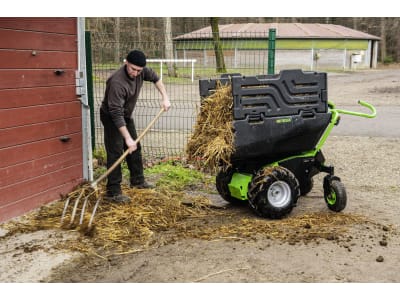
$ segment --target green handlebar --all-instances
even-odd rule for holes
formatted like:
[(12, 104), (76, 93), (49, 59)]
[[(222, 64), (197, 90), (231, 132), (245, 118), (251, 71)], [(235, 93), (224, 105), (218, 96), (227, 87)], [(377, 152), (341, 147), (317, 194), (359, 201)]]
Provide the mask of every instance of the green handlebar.
[(346, 114), (351, 115), (368, 118), (372, 118), (376, 117), (376, 110), (374, 106), (364, 101), (360, 100), (359, 99), (358, 103), (363, 106), (366, 107), (371, 110), (371, 113), (364, 113), (351, 111), (339, 109), (336, 109), (334, 104), (332, 102), (328, 101), (328, 105), (331, 110), (335, 110), (338, 113)]

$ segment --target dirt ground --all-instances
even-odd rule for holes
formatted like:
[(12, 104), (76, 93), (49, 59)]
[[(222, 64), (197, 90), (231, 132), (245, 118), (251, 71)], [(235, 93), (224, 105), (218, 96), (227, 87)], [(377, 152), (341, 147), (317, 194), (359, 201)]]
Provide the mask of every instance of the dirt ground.
[[(400, 163), (400, 137), (334, 135), (329, 137), (323, 151), (328, 162), (335, 166), (335, 172), (342, 180), (347, 190), (348, 203), (341, 215), (352, 221), (330, 226), (327, 222), (312, 221), (285, 228), (287, 220), (307, 220), (307, 216), (323, 215), (334, 218), (335, 213), (329, 211), (323, 199), (322, 174), (315, 176), (314, 188), (308, 195), (300, 198), (297, 206), (286, 219), (273, 223), (277, 231), (282, 230), (284, 234), (274, 236), (274, 232), (263, 232), (259, 229), (253, 234), (214, 235), (211, 239), (195, 238), (175, 238), (143, 248), (122, 253), (112, 253), (105, 256), (64, 250), (56, 245), (80, 238), (80, 233), (58, 229), (8, 235), (6, 229), (0, 229), (0, 282), (67, 282), (184, 283), (193, 282), (226, 283), (295, 283), (302, 282), (319, 283), (323, 282), (334, 283), (354, 282), (361, 283), (400, 283)], [(380, 107), (400, 107), (400, 67), (367, 71), (329, 74), (329, 98), (334, 99), (337, 105), (354, 105), (354, 99), (362, 99), (376, 105), (378, 113)], [(244, 219), (248, 222), (272, 222), (257, 217), (246, 207), (233, 207), (228, 205), (218, 213), (197, 221), (200, 225), (213, 224), (224, 224), (225, 228), (231, 230)], [(171, 237), (173, 232), (155, 232), (156, 239), (167, 235)], [(223, 203), (216, 193), (208, 195), (214, 202)], [(326, 227), (329, 234), (318, 234)], [(347, 126), (344, 121), (338, 126)]]

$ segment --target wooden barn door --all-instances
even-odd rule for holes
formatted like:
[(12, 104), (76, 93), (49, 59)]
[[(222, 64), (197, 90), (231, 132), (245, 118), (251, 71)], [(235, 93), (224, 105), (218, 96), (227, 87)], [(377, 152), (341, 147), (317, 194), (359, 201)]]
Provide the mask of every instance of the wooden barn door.
[(70, 191), (75, 185), (82, 181), (82, 121), (81, 104), (76, 95), (75, 73), (78, 68), (77, 18), (0, 18), (0, 222), (22, 214), (56, 199)]

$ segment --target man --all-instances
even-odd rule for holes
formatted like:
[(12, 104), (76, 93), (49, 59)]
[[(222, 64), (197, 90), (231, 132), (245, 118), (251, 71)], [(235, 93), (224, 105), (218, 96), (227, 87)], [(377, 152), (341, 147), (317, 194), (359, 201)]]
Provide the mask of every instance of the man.
[[(144, 81), (149, 81), (154, 83), (156, 88), (162, 97), (161, 105), (166, 112), (171, 105), (164, 85), (156, 73), (151, 69), (146, 67), (146, 56), (142, 51), (134, 50), (127, 55), (124, 65), (109, 77), (106, 83), (105, 95), (100, 110), (100, 116), (104, 129), (104, 140), (107, 156), (107, 168), (110, 168), (113, 164), (123, 153), (128, 148), (130, 153), (126, 156), (126, 160), (130, 174), (130, 186), (138, 188), (148, 188), (150, 187), (144, 178), (143, 171), (143, 167), (140, 143), (136, 143), (137, 135), (134, 122), (132, 115)], [(120, 164), (115, 170), (110, 173), (107, 179), (107, 189), (105, 199), (111, 201), (119, 203), (129, 202), (131, 198), (122, 194), (121, 187), (122, 176)]]

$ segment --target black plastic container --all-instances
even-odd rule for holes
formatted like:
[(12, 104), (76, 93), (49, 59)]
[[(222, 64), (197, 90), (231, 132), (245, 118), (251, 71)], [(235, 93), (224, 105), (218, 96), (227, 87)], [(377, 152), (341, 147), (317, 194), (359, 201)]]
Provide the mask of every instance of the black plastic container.
[(260, 159), (265, 163), (274, 161), (311, 150), (315, 147), (331, 119), (331, 115), (328, 111), (327, 96), (327, 73), (307, 72), (297, 70), (285, 70), (276, 75), (242, 76), (238, 74), (225, 74), (218, 79), (206, 80), (200, 80), (199, 84), (201, 97), (206, 97), (215, 92), (217, 81), (232, 85), (233, 107), (233, 127), (235, 135), (235, 151), (232, 157), (232, 161), (238, 161)]

